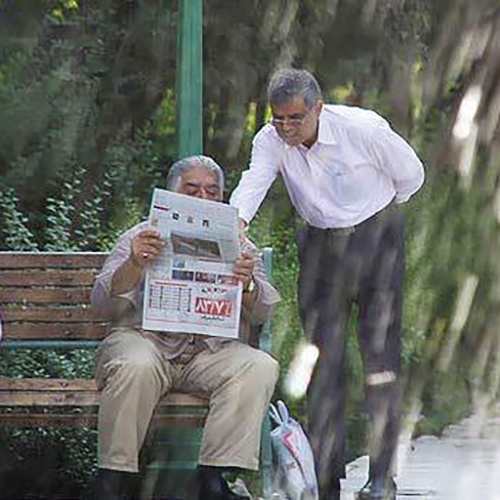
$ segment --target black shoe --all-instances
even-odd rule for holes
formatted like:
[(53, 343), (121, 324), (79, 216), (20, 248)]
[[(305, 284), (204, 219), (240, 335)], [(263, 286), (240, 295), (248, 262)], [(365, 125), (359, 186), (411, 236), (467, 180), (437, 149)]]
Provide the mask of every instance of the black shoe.
[(249, 496), (242, 496), (235, 493), (231, 490), (222, 476), (223, 468), (208, 466), (199, 466), (200, 487), (199, 494), (199, 500), (249, 500)]
[(138, 496), (136, 491), (138, 474), (108, 469), (98, 469), (96, 476), (92, 480), (89, 489), (89, 494), (84, 496), (85, 500), (135, 500)]
[(341, 490), (340, 480), (337, 478), (332, 478), (329, 483), (326, 487), (320, 488), (319, 500), (340, 500)]
[(380, 479), (370, 479), (361, 490), (357, 493), (357, 500), (396, 500), (396, 494), (397, 488), (396, 484), (392, 478), (386, 479), (385, 477)]

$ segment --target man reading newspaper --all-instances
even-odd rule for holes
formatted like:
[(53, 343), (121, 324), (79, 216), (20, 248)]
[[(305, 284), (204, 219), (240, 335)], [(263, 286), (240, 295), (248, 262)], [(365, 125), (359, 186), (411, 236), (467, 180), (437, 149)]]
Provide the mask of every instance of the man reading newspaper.
[[(242, 241), (242, 252), (234, 262), (233, 271), (243, 288), (239, 339), (170, 332), (147, 331), (142, 329), (144, 283), (146, 271), (162, 254), (165, 242), (149, 221), (140, 224), (124, 233), (106, 261), (92, 291), (92, 305), (96, 312), (110, 319), (113, 325), (110, 335), (104, 340), (97, 357), (96, 378), (102, 393), (99, 414), (99, 470), (92, 488), (93, 497), (100, 500), (131, 498), (131, 489), (138, 472), (138, 455), (154, 410), (159, 400), (172, 389), (210, 397), (210, 409), (206, 422), (199, 458), (200, 500), (235, 500), (244, 498), (230, 491), (221, 474), (226, 468), (258, 469), (258, 463), (261, 425), (278, 376), (278, 364), (271, 356), (248, 345), (251, 327), (264, 321), (279, 298), (278, 294), (268, 281), (256, 247), (248, 240)], [(181, 194), (213, 201), (222, 201), (224, 179), (222, 170), (212, 159), (204, 156), (194, 156), (180, 160), (172, 166), (167, 178), (167, 189)]]
[(239, 233), (238, 209), (219, 202), (189, 196), (158, 188), (153, 191), (149, 222), (159, 232), (164, 244), (160, 257), (147, 270), (144, 289), (144, 302), (142, 328), (147, 330), (172, 331), (232, 338), (238, 338), (242, 303), (242, 285), (233, 273), (234, 262), (239, 258), (241, 248)]

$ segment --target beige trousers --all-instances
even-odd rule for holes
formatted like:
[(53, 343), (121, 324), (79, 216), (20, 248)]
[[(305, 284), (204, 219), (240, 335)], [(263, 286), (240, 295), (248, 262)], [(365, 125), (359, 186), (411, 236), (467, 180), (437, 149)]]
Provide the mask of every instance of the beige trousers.
[(138, 455), (144, 440), (154, 410), (160, 398), (172, 389), (210, 397), (210, 407), (204, 431), (199, 459), (199, 464), (226, 467), (231, 466), (258, 470), (261, 428), (262, 421), (269, 404), (278, 375), (278, 363), (268, 354), (236, 341), (226, 344), (219, 350), (215, 352), (205, 348), (184, 365), (165, 358), (160, 347), (153, 341), (142, 336), (133, 328), (118, 328), (104, 340), (97, 357), (96, 368), (97, 383), (102, 392), (99, 413), (99, 467), (130, 472), (138, 472)]

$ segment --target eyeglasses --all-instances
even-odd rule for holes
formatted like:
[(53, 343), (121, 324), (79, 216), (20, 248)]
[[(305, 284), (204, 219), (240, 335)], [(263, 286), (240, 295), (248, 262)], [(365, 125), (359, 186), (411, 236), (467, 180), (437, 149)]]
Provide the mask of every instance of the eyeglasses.
[(287, 124), (292, 127), (300, 127), (303, 123), (307, 115), (305, 115), (300, 117), (282, 118), (276, 118), (272, 117), (270, 121), (271, 125), (275, 127), (282, 127), (286, 125)]
[(292, 127), (297, 128), (303, 125), (304, 122), (307, 117), (312, 111), (315, 108), (313, 107), (307, 111), (305, 115), (296, 115), (289, 117), (282, 118), (278, 118), (272, 117), (270, 121), (271, 125), (275, 127), (282, 127), (287, 124)]

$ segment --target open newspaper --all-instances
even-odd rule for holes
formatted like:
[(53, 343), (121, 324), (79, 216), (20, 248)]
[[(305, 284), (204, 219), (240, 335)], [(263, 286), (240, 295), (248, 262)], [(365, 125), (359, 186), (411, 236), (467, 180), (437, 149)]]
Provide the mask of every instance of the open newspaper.
[(143, 329), (238, 338), (242, 292), (242, 287), (232, 272), (233, 264), (240, 252), (237, 209), (221, 203), (191, 197), (155, 188), (150, 211), (150, 224), (158, 230), (166, 244), (161, 257), (150, 266), (146, 274), (143, 321)]

